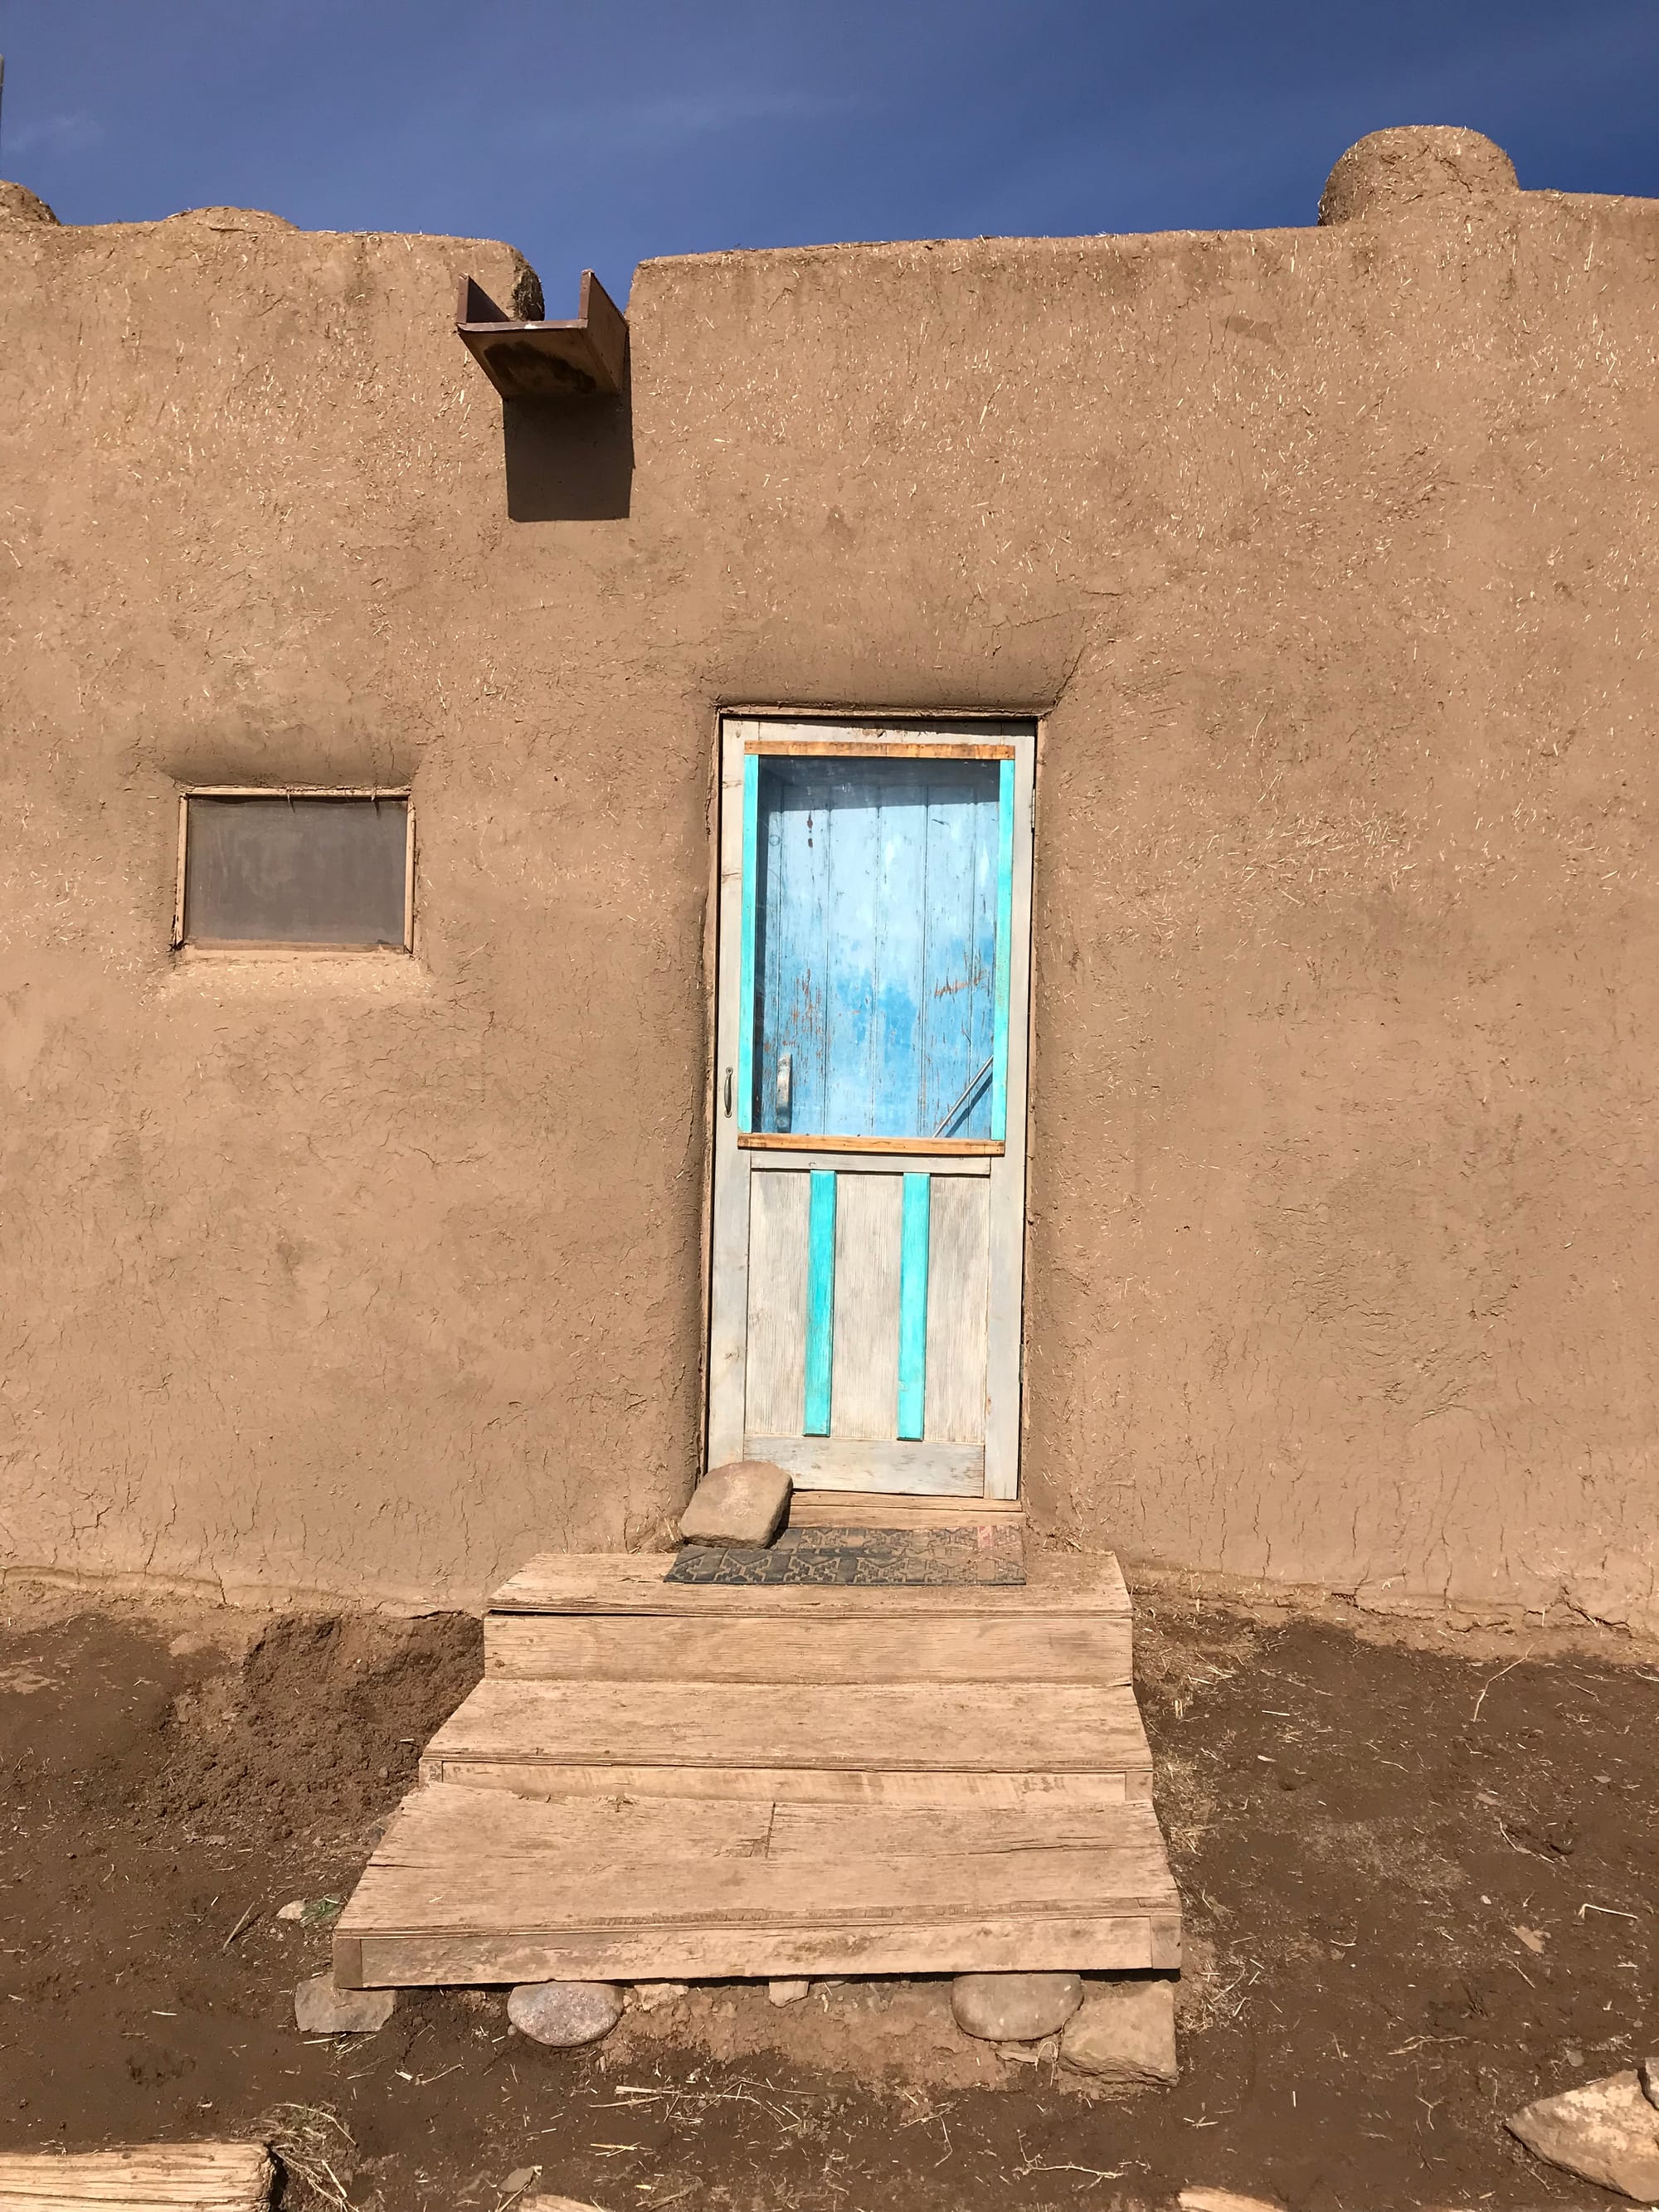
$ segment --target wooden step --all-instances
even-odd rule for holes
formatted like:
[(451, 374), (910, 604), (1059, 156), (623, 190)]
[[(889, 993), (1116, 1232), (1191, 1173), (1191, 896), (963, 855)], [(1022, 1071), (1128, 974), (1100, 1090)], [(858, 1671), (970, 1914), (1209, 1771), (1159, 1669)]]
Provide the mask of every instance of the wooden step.
[(1144, 1802), (1089, 1810), (1062, 1802), (999, 1810), (753, 1803), (678, 1805), (623, 1799), (533, 1802), (441, 1783), (406, 1797), (336, 1929), (333, 1972), (342, 1986), (393, 1986), (562, 1978), (652, 1979), (1037, 1970), (1115, 1971), (1179, 1966), (1179, 1908), (1155, 1818)]
[[(792, 1685), (775, 1693), (752, 1684), (702, 1681), (519, 1680), (486, 1678), (432, 1740), (421, 1763), (422, 1779), (545, 1795), (581, 1794), (600, 1788), (662, 1796), (783, 1797), (827, 1800), (883, 1797), (947, 1803), (981, 1793), (960, 1788), (957, 1777), (1078, 1778), (1086, 1787), (1062, 1793), (1106, 1802), (1151, 1795), (1151, 1755), (1132, 1691), (1069, 1683)], [(1010, 1801), (1022, 1792), (988, 1791)], [(896, 1788), (868, 1787), (888, 1778)]]
[(787, 1520), (789, 1528), (927, 1528), (1022, 1525), (1024, 1508), (1018, 1500), (910, 1496), (876, 1492), (796, 1490), (791, 1495)]
[(495, 1595), (485, 1623), (485, 1673), (492, 1678), (522, 1680), (715, 1681), (779, 1684), (1053, 1682), (1120, 1687), (1130, 1682), (1132, 1623), (1129, 1601), (1115, 1559), (1063, 1560), (1023, 1587), (898, 1589), (793, 1585), (740, 1589), (665, 1583), (668, 1558), (657, 1554), (615, 1557), (554, 1555), (535, 1562)]

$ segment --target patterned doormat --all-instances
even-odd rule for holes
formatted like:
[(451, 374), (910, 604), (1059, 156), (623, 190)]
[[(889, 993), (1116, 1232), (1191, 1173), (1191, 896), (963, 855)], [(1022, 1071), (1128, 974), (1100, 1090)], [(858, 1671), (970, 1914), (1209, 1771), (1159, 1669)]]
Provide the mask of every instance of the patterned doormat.
[(711, 1586), (807, 1585), (873, 1587), (1018, 1586), (1026, 1582), (1021, 1528), (980, 1524), (927, 1529), (812, 1528), (786, 1530), (770, 1548), (744, 1549), (687, 1546), (679, 1552), (665, 1577), (667, 1582)]

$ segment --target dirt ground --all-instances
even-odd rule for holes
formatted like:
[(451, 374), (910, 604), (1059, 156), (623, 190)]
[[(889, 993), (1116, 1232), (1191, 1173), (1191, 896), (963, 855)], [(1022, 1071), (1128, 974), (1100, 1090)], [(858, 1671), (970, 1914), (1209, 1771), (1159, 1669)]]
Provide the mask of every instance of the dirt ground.
[(945, 1984), (843, 1984), (781, 2012), (754, 1988), (708, 1988), (678, 2006), (630, 2014), (601, 2049), (552, 2053), (508, 2033), (500, 1992), (404, 1996), (388, 2029), (366, 2041), (301, 2039), (292, 2027), (292, 1986), (327, 1963), (327, 1924), (276, 1919), (285, 1901), (343, 1898), (428, 1736), (477, 1674), (479, 1629), (471, 1619), (268, 1618), (12, 1587), (0, 1598), (0, 2148), (264, 2133), (285, 2154), (288, 2209), (503, 2207), (526, 2183), (620, 2209), (985, 2212), (1158, 2203), (1195, 2182), (1274, 2196), (1294, 2209), (1614, 2203), (1535, 2162), (1504, 2134), (1501, 2116), (1536, 2094), (1625, 2066), (1659, 2043), (1652, 1925), (1659, 1738), (1659, 1656), (1619, 1640), (1393, 1626), (1337, 1606), (1273, 1611), (1156, 1580), (1138, 1589), (1141, 1691), (1189, 1934), (1178, 2089), (1092, 2095), (1050, 2066), (1008, 2063), (949, 2027)]

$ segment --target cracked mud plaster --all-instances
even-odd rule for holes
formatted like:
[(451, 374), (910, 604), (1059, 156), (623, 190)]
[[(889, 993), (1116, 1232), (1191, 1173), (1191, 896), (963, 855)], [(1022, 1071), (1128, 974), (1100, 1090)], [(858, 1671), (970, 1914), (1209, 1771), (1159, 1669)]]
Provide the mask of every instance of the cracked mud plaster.
[[(7, 808), (14, 830), (0, 898), (0, 1542), (14, 1564), (258, 1589), (468, 1602), (537, 1547), (665, 1543), (699, 1456), (708, 809), (718, 702), (1046, 709), (1037, 815), (1025, 1480), (1041, 1525), (1152, 1559), (1387, 1594), (1547, 1607), (1659, 1629), (1652, 1510), (1659, 1279), (1650, 1170), (1659, 988), (1652, 857), (1659, 204), (1517, 190), (1455, 148), (1419, 191), (1395, 147), (1385, 192), (1350, 166), (1337, 219), (1304, 231), (811, 248), (644, 264), (630, 299), (632, 489), (583, 507), (580, 440), (504, 449), (501, 405), (449, 327), (459, 273), (507, 298), (526, 273), (508, 248), (470, 240), (304, 234), (250, 217), (82, 228), (3, 217)], [(180, 782), (412, 782), (419, 843), (416, 958), (173, 960), (167, 950)]]

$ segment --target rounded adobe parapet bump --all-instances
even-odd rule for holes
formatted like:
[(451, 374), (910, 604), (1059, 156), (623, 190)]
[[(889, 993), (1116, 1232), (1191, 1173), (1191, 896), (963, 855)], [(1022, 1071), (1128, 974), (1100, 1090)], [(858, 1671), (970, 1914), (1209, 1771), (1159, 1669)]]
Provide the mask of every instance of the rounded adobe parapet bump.
[(168, 225), (190, 225), (216, 231), (273, 232), (293, 233), (296, 227), (289, 221), (270, 211), (222, 206), (211, 206), (183, 210), (163, 219)]
[(1367, 135), (1343, 154), (1331, 171), (1319, 204), (1318, 222), (1324, 226), (1368, 216), (1388, 216), (1412, 212), (1431, 203), (1486, 201), (1519, 190), (1513, 163), (1499, 146), (1479, 132), (1461, 127), (1422, 125), (1390, 128)]
[(57, 226), (58, 220), (50, 206), (26, 187), (15, 182), (0, 180), (0, 223), (42, 223)]

